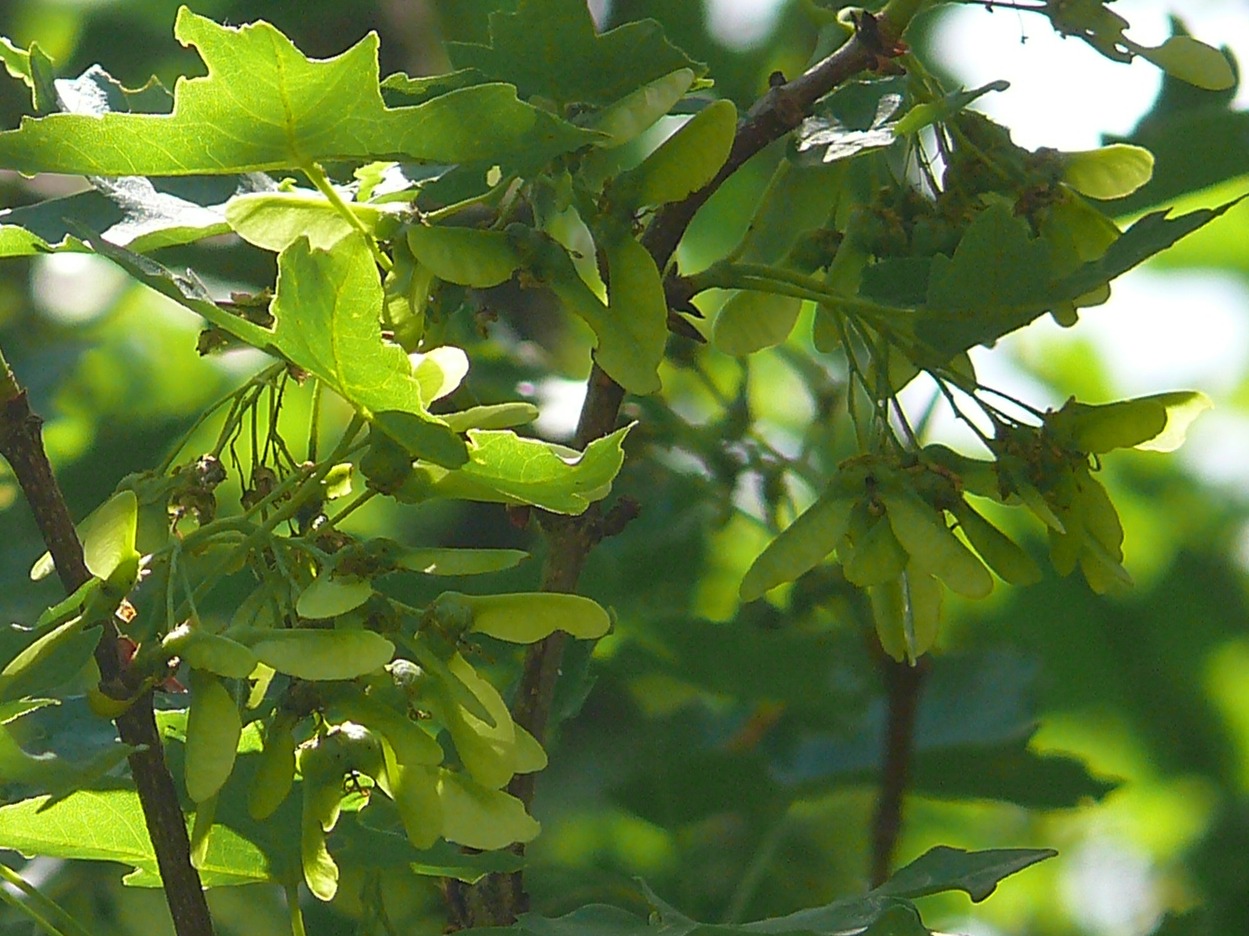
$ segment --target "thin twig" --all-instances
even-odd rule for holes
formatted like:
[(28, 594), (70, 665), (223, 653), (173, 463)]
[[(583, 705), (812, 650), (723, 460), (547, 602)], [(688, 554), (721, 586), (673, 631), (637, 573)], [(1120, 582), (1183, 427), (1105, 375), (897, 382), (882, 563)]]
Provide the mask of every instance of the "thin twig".
[[(856, 34), (837, 50), (792, 81), (771, 88), (739, 123), (728, 159), (712, 181), (680, 202), (669, 204), (657, 212), (641, 239), (660, 270), (665, 270), (695, 214), (717, 189), (754, 155), (798, 126), (816, 101), (854, 75), (876, 64), (877, 56)], [(451, 928), (509, 926), (528, 905), (521, 871), (508, 875), (490, 875), (468, 889), (451, 880), (444, 883)], [(546, 517), (543, 524), (549, 546), (541, 586), (543, 591), (574, 592), (587, 556), (599, 539), (601, 512), (596, 504), (579, 517)], [(515, 721), (544, 742), (554, 697), (555, 680), (563, 657), (566, 635), (555, 634), (529, 648), (513, 708)], [(575, 437), (578, 449), (616, 429), (625, 390), (594, 364)], [(535, 784), (531, 775), (520, 775), (509, 789), (528, 806), (532, 801)], [(903, 26), (910, 16), (903, 16), (897, 26)]]
[(910, 779), (917, 711), (923, 681), (929, 667), (925, 658), (913, 665), (892, 660), (882, 655), (880, 665), (887, 698), (887, 717), (876, 808), (872, 825), (872, 844), (870, 878), (873, 887), (879, 886), (889, 878), (902, 824), (904, 798)]
[[(185, 817), (180, 807), (175, 786), (166, 763), (152, 707), (152, 695), (150, 689), (115, 720), (121, 741), (138, 749), (128, 760), (164, 886), (165, 895), (178, 936), (212, 936), (213, 928), (199, 875), (191, 863)], [(4, 386), (19, 390), (0, 404), (0, 452), (8, 461), (30, 507), (66, 592), (71, 594), (91, 578), (72, 519), (42, 444), (41, 420), (30, 410), (26, 393), (19, 386), (0, 357), (6, 376)], [(103, 686), (125, 684), (115, 627), (106, 625), (95, 654)]]

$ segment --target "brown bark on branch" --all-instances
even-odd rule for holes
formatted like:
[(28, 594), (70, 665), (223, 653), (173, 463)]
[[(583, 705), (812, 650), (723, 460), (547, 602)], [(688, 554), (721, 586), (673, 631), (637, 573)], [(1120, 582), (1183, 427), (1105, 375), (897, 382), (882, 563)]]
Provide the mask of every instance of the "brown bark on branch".
[[(128, 760), (163, 883), (165, 895), (178, 936), (213, 936), (213, 927), (198, 872), (192, 865), (186, 823), (163, 752), (153, 711), (151, 690), (146, 692), (115, 721), (121, 741), (139, 748)], [(65, 590), (70, 594), (91, 579), (72, 519), (42, 444), (41, 421), (30, 409), (25, 391), (19, 389), (10, 372), (6, 374), (5, 386), (18, 391), (0, 404), (0, 453), (8, 462), (29, 505)], [(107, 625), (94, 654), (105, 686), (124, 682), (118, 649), (117, 628)]]
[[(712, 181), (683, 200), (658, 210), (641, 239), (661, 271), (665, 270), (696, 213), (730, 176), (761, 150), (798, 126), (817, 100), (859, 72), (878, 64), (882, 52), (858, 34), (794, 80), (773, 86), (739, 123), (728, 159)], [(446, 893), (452, 929), (509, 925), (529, 907), (521, 871), (508, 875), (491, 874), (469, 889), (448, 881)], [(541, 586), (544, 591), (574, 592), (587, 555), (601, 537), (601, 511), (596, 504), (579, 517), (547, 517), (543, 524), (549, 547)], [(532, 646), (527, 655), (514, 706), (514, 719), (543, 743), (567, 636), (558, 633)], [(574, 443), (578, 449), (616, 429), (625, 390), (594, 364)], [(529, 806), (534, 794), (534, 776), (525, 775), (516, 778), (509, 789)]]
[(887, 713), (876, 807), (872, 827), (872, 848), (870, 874), (871, 887), (876, 887), (888, 880), (902, 826), (904, 799), (910, 780), (916, 721), (922, 685), (929, 668), (927, 660), (920, 660), (914, 665), (897, 662), (882, 655), (880, 665), (886, 693)]

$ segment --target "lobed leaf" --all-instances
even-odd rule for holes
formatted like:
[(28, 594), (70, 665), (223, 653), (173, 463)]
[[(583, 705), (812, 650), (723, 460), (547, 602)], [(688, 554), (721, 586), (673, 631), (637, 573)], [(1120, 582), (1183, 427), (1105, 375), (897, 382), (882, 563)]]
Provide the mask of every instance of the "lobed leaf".
[(183, 7), (178, 12), (174, 32), (180, 43), (196, 48), (208, 69), (207, 76), (177, 81), (172, 114), (109, 113), (102, 116), (55, 114), (40, 118), (23, 118), (20, 128), (0, 133), (0, 166), (28, 173), (47, 172), (108, 176), (224, 174), (308, 166), (317, 161), (395, 159), (452, 163), (477, 160), (487, 152), (497, 159), (535, 149), (547, 157), (583, 146), (597, 137), (519, 100), (512, 86), (487, 84), (459, 89), (412, 107), (386, 108), (378, 82), (378, 36), (372, 32), (343, 54), (324, 60), (307, 59), (280, 31), (263, 21), (235, 28), (221, 26)]
[(370, 421), (414, 456), (452, 467), (462, 464), (467, 456), (464, 441), (441, 420), (428, 414), (412, 365), (401, 347), (383, 340), (379, 318), (382, 303), (382, 288), (372, 254), (360, 235), (345, 239), (330, 252), (314, 250), (303, 237), (280, 253), (277, 292), (271, 308), (276, 320), (271, 330), (220, 309), (196, 278), (175, 274), (154, 261), (108, 243), (93, 235), (83, 234), (93, 249), (122, 266), (134, 277), (253, 346), (282, 355), (310, 373), (316, 375), (362, 411)]
[(146, 827), (134, 818), (142, 814), (137, 794), (127, 789), (81, 790), (55, 803), (46, 795), (0, 806), (0, 847), (14, 849), (29, 857), (39, 855), (55, 858), (112, 861), (143, 869), (156, 876), (156, 862)]
[(587, 5), (581, 0), (522, 0), (514, 13), (495, 11), (489, 15), (490, 45), (454, 42), (446, 44), (453, 64), (457, 69), (473, 69), (486, 77), (515, 84), (524, 97), (538, 95), (554, 101), (605, 104), (620, 99), (641, 85), (687, 67), (701, 75), (705, 70), (665, 39), (661, 25), (649, 19), (630, 22), (598, 35)]

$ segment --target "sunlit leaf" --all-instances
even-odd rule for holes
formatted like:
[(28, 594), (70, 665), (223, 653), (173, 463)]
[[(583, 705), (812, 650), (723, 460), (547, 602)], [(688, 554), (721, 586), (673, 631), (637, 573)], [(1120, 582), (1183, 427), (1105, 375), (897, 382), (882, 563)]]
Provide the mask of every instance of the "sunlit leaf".
[(1154, 160), (1153, 154), (1141, 147), (1120, 142), (1092, 150), (1062, 153), (1060, 158), (1063, 166), (1063, 181), (1082, 194), (1096, 199), (1113, 199), (1131, 194), (1149, 181), (1152, 175)]
[(1137, 444), (1136, 448), (1149, 451), (1170, 452), (1179, 448), (1185, 440), (1188, 428), (1201, 414), (1212, 407), (1213, 403), (1207, 395), (1198, 391), (1179, 391), (1177, 392), (1160, 394), (1155, 398), (1166, 408), (1166, 425), (1158, 435), (1144, 442)]
[(398, 496), (419, 499), (430, 497), (458, 497), (515, 504), (529, 504), (559, 513), (580, 514), (593, 502), (606, 496), (623, 462), (622, 442), (630, 427), (626, 426), (610, 435), (594, 441), (581, 453), (550, 443), (522, 437), (505, 430), (469, 430), (470, 448), (468, 464), (456, 471), (420, 467)]
[(280, 254), (277, 294), (271, 309), (277, 320), (271, 330), (219, 308), (196, 278), (177, 275), (153, 261), (86, 235), (94, 249), (118, 263), (135, 277), (255, 347), (274, 350), (321, 379), (362, 410), (371, 421), (413, 455), (451, 466), (461, 465), (466, 457), (464, 442), (444, 423), (428, 413), (410, 361), (401, 347), (383, 340), (378, 316), (382, 305), (382, 289), (372, 254), (359, 235), (340, 242), (332, 252), (313, 250), (303, 237)]
[(224, 208), (225, 218), (231, 228), (248, 242), (274, 252), (280, 252), (302, 237), (306, 237), (313, 249), (328, 250), (345, 238), (362, 229), (376, 236), (380, 224), (388, 217), (388, 212), (372, 205), (344, 202), (354, 219), (354, 223), (318, 191), (286, 191), (244, 193), (229, 199)]
[(605, 635), (612, 621), (604, 609), (591, 599), (578, 595), (542, 592), (512, 594), (474, 595), (455, 595), (472, 613), (471, 630), (516, 643), (532, 643), (547, 636), (556, 630), (562, 630), (577, 638), (592, 639)]
[(486, 850), (502, 848), (517, 842), (527, 842), (536, 837), (540, 829), (538, 823), (529, 816), (520, 800), (500, 790), (487, 789), (458, 774), (443, 771), (437, 787), (444, 814), (443, 836), (448, 840), (464, 846)]
[(695, 72), (686, 66), (645, 84), (598, 112), (587, 122), (587, 126), (606, 134), (607, 138), (601, 145), (609, 147), (621, 145), (634, 139), (651, 126), (677, 103), (695, 80)]
[(384, 158), (454, 162), (473, 160), (486, 151), (501, 156), (539, 147), (552, 154), (581, 146), (595, 136), (518, 100), (512, 87), (497, 83), (464, 88), (412, 107), (386, 108), (378, 84), (378, 37), (372, 32), (343, 54), (327, 60), (309, 60), (279, 31), (262, 20), (243, 27), (223, 27), (182, 7), (175, 23), (175, 38), (199, 51), (209, 72), (206, 77), (178, 80), (173, 111), (170, 115), (111, 113), (101, 117), (58, 113), (41, 118), (24, 118), (19, 129), (0, 133), (0, 165), (26, 172), (149, 176), (233, 173), (307, 166), (316, 161)]
[(684, 124), (637, 166), (621, 174), (613, 181), (611, 194), (618, 204), (633, 208), (679, 201), (710, 182), (728, 158), (736, 127), (737, 113), (732, 102), (721, 99), (711, 103)]
[(280, 672), (310, 680), (352, 679), (378, 670), (393, 658), (394, 646), (390, 641), (375, 632), (361, 629), (339, 630), (299, 628), (301, 629), (241, 630), (232, 632), (230, 636), (249, 645), (259, 660)]
[(1152, 62), (1170, 75), (1203, 89), (1216, 91), (1230, 88), (1235, 84), (1236, 76), (1231, 64), (1224, 53), (1189, 36), (1176, 35), (1169, 38), (1159, 47), (1141, 47), (1137, 50), (1141, 56)]
[(344, 576), (321, 575), (301, 592), (296, 602), (296, 612), (302, 617), (310, 619), (327, 619), (346, 613), (365, 603), (373, 593), (372, 585), (368, 580)]

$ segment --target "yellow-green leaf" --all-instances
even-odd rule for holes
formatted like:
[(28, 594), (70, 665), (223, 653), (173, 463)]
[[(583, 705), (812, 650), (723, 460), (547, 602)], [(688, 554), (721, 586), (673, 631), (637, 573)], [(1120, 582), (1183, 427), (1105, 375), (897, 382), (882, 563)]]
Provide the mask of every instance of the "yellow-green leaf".
[(379, 158), (456, 163), (474, 161), (489, 152), (496, 159), (532, 152), (555, 155), (597, 140), (597, 133), (576, 127), (518, 99), (514, 87), (496, 82), (458, 89), (411, 107), (386, 108), (379, 85), (378, 36), (371, 32), (341, 55), (321, 60), (308, 59), (278, 30), (263, 20), (239, 27), (223, 27), (182, 7), (179, 11), (173, 32), (178, 41), (199, 51), (209, 74), (177, 82), (172, 114), (110, 113), (102, 116), (62, 113), (23, 119), (19, 129), (0, 133), (0, 164), (28, 173), (47, 172), (111, 176), (231, 174), (301, 167), (316, 161), (367, 161)]
[(935, 574), (953, 591), (970, 598), (984, 598), (993, 590), (993, 580), (984, 564), (962, 544), (946, 525), (940, 513), (911, 492), (881, 492), (880, 499), (884, 504), (894, 534), (911, 557), (912, 567)]
[(747, 602), (760, 598), (773, 587), (796, 579), (819, 563), (835, 548), (847, 528), (855, 499), (842, 495), (825, 494), (814, 502), (771, 542), (752, 564), (743, 579), (739, 592), (742, 601)]
[(593, 639), (605, 636), (612, 622), (608, 613), (593, 600), (579, 595), (544, 592), (483, 595), (467, 595), (445, 592), (441, 599), (451, 598), (464, 603), (472, 612), (471, 630), (514, 643), (533, 643), (546, 637), (556, 630), (562, 630), (577, 638)]
[(1189, 36), (1173, 36), (1156, 48), (1138, 47), (1136, 51), (1170, 75), (1202, 89), (1217, 91), (1231, 88), (1235, 83), (1235, 73), (1226, 55), (1222, 52)]
[(194, 802), (201, 802), (216, 794), (232, 772), (241, 729), (241, 720), (237, 705), (227, 690), (214, 675), (199, 670), (191, 670), (189, 675), (191, 699), (186, 725), (186, 749), (184, 771), (187, 793)]
[(483, 288), (496, 286), (508, 280), (520, 265), (521, 259), (505, 232), (453, 226), (414, 224), (407, 229), (407, 243), (413, 255), (440, 279), (461, 285)]
[(719, 351), (734, 356), (743, 356), (778, 345), (787, 339), (797, 321), (803, 301), (795, 297), (743, 289), (730, 297), (719, 310), (712, 326), (712, 342)]
[(1061, 155), (1063, 167), (1063, 181), (1081, 194), (1098, 199), (1111, 199), (1123, 197), (1135, 191), (1149, 181), (1153, 173), (1154, 157), (1149, 150), (1132, 144), (1116, 143), (1093, 150), (1066, 152)]
[(441, 774), (438, 790), (443, 812), (443, 835), (447, 840), (467, 847), (488, 850), (500, 849), (519, 842), (528, 842), (537, 836), (540, 826), (526, 811), (520, 800), (502, 791), (483, 787), (462, 776), (444, 770)]
[(639, 165), (618, 177), (612, 187), (612, 195), (619, 204), (633, 208), (679, 201), (709, 183), (727, 160), (735, 133), (737, 117), (735, 106), (728, 100), (717, 100), (703, 109), (669, 137)]
[(242, 629), (234, 631), (231, 636), (250, 645), (259, 660), (279, 672), (309, 680), (334, 680), (353, 679), (380, 669), (393, 658), (394, 645), (380, 634), (364, 629), (343, 630), (301, 629)]

